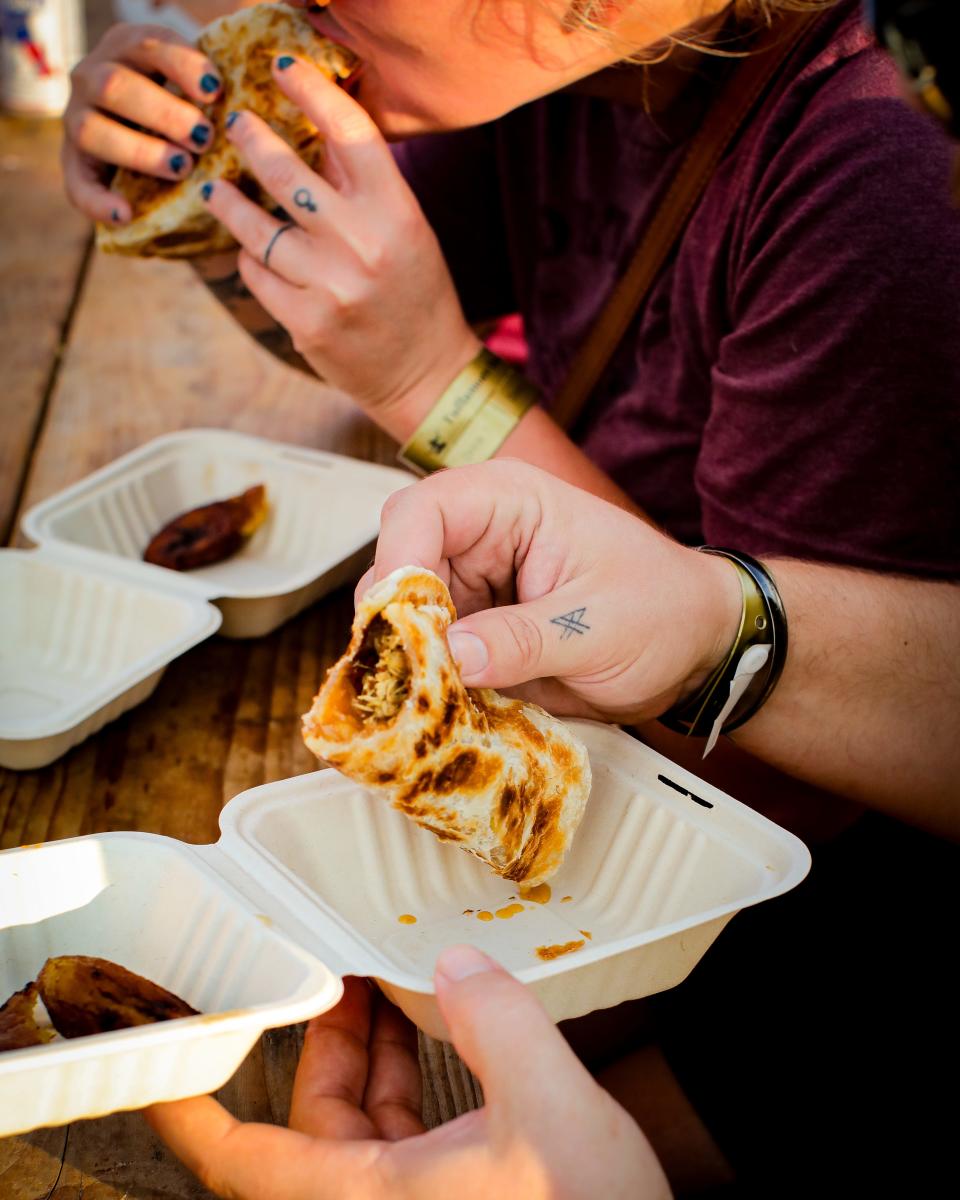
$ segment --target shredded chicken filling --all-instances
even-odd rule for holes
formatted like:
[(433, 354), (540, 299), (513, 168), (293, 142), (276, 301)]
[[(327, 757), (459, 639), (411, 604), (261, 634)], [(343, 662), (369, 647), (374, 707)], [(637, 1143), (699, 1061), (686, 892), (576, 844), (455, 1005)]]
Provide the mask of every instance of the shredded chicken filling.
[(378, 616), (371, 622), (356, 660), (359, 676), (357, 694), (353, 702), (354, 709), (367, 720), (386, 721), (396, 715), (410, 690), (410, 666), (398, 633), (391, 625)]

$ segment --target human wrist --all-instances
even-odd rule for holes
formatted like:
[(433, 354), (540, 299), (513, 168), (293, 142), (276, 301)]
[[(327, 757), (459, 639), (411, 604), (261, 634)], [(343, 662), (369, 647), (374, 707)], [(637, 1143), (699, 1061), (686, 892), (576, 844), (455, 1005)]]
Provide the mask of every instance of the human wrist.
[(483, 344), (468, 326), (456, 339), (448, 343), (449, 349), (407, 385), (369, 409), (370, 414), (384, 430), (402, 445), (407, 441), (421, 424), (450, 383), (478, 354)]
[(437, 398), (413, 432), (402, 444), (398, 457), (403, 464), (422, 474), (449, 468), (478, 464), (494, 457), (525, 415), (535, 405), (538, 398), (536, 390), (515, 368), (482, 345), (477, 352), (453, 378)]
[(690, 617), (691, 643), (694, 654), (694, 662), (679, 691), (675, 703), (682, 702), (696, 693), (725, 660), (737, 636), (742, 613), (742, 593), (737, 574), (729, 561), (713, 555), (703, 554), (690, 547), (683, 547), (682, 552), (687, 559), (684, 578), (692, 588), (694, 607)]
[(704, 545), (697, 548), (700, 552), (729, 561), (736, 571), (741, 591), (741, 610), (737, 633), (723, 660), (697, 692), (678, 702), (660, 715), (660, 721), (673, 731), (707, 739), (704, 756), (709, 753), (721, 733), (729, 733), (751, 719), (767, 700), (777, 683), (785, 663), (788, 643), (787, 619), (781, 595), (769, 570), (759, 561), (743, 551)]

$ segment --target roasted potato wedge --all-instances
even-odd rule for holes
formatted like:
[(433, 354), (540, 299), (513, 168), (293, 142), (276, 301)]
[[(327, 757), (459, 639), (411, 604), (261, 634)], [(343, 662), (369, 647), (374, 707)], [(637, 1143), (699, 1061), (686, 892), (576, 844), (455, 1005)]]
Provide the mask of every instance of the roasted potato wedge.
[(108, 960), (87, 956), (70, 955), (47, 959), (38, 977), (37, 987), (56, 1030), (67, 1039), (196, 1014), (196, 1010), (162, 987)]

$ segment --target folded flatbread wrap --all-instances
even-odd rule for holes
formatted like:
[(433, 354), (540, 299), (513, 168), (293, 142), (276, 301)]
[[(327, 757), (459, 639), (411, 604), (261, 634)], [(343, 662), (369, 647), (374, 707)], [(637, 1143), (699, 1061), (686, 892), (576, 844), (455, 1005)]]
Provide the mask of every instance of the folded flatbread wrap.
[(489, 689), (466, 689), (447, 645), (446, 628), (457, 617), (445, 584), (431, 572), (408, 566), (392, 573), (369, 591), (358, 607), (347, 652), (330, 670), (302, 726), (307, 747), (349, 777), (383, 794), (400, 811), (439, 837), (475, 854), (502, 876), (524, 886), (538, 884), (557, 870), (579, 824), (589, 793), (591, 777), (586, 750), (564, 725), (536, 705), (504, 697)]
[(134, 218), (124, 226), (97, 225), (97, 245), (105, 251), (131, 255), (180, 258), (223, 252), (238, 245), (232, 235), (208, 210), (199, 193), (204, 182), (228, 179), (268, 210), (275, 203), (246, 168), (239, 153), (226, 138), (225, 120), (229, 112), (244, 109), (257, 113), (317, 172), (323, 163), (323, 140), (314, 125), (277, 87), (270, 72), (274, 57), (285, 51), (307, 58), (332, 78), (346, 78), (357, 63), (354, 55), (317, 34), (301, 10), (273, 4), (260, 4), (220, 18), (202, 31), (196, 45), (214, 61), (223, 83), (219, 96), (205, 111), (213, 128), (213, 142), (197, 159), (192, 173), (181, 181), (168, 181), (122, 168), (115, 173), (110, 188), (129, 199)]

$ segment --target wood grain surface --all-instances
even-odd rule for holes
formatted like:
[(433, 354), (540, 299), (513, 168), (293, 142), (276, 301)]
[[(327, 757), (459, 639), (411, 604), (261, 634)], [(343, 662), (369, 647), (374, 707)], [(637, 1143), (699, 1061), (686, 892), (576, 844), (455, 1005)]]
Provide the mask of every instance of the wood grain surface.
[[(94, 255), (83, 280), (58, 373), (53, 371), (51, 342), (43, 343), (47, 376), (54, 379), (34, 440), (20, 441), (24, 482), (16, 505), (20, 511), (155, 435), (186, 427), (225, 427), (382, 461), (393, 461), (393, 446), (346, 398), (271, 359), (231, 322), (185, 265)], [(301, 743), (299, 723), (327, 666), (343, 651), (352, 615), (352, 593), (347, 587), (321, 601), (266, 638), (237, 642), (214, 637), (171, 663), (152, 697), (43, 770), (0, 773), (0, 848), (108, 830), (144, 830), (198, 843), (217, 840), (219, 813), (225, 802), (246, 788), (314, 769), (316, 763)], [(0, 1196), (7, 1200), (188, 1200), (207, 1194), (134, 1114), (120, 1114), (0, 1141)], [(284, 1121), (301, 1034), (297, 1027), (267, 1032), (219, 1097), (236, 1115), (255, 1120)], [(479, 1087), (451, 1049), (422, 1038), (425, 1115), (432, 1125), (479, 1104)]]
[(90, 244), (89, 223), (69, 206), (61, 188), (59, 166), (60, 124), (56, 121), (0, 115), (0, 304), (0, 361), (3, 373), (0, 400), (0, 543), (7, 539), (24, 471), (55, 373), (72, 303)]

